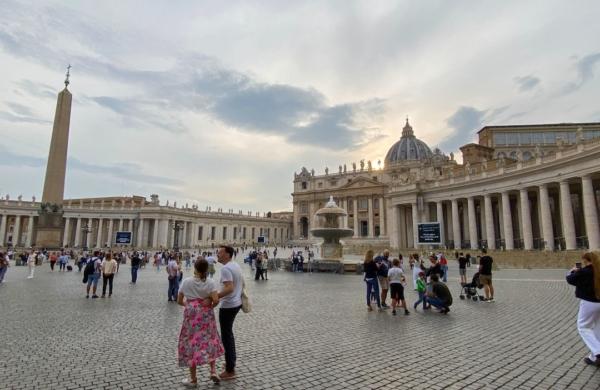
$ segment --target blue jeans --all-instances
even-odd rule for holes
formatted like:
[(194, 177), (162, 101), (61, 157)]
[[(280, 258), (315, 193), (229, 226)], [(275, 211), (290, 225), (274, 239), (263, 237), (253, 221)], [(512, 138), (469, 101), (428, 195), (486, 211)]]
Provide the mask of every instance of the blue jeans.
[(137, 279), (138, 267), (131, 267), (131, 273), (132, 283), (136, 283)]
[(442, 309), (448, 307), (445, 302), (444, 302), (438, 298), (432, 297), (428, 297), (427, 300), (431, 305), (437, 308)]
[(442, 265), (441, 268), (443, 272), (442, 280), (445, 282), (447, 282), (448, 265)]
[(428, 301), (428, 299), (426, 296), (426, 295), (425, 291), (421, 292), (418, 292), (419, 298), (414, 304), (414, 306), (415, 310), (417, 306), (422, 302), (423, 304), (423, 309), (425, 309), (427, 305)]
[(379, 286), (378, 279), (376, 278), (372, 278), (371, 280), (365, 279), (367, 289), (366, 290), (366, 295), (367, 305), (370, 306), (371, 304), (371, 298), (373, 294), (374, 294), (376, 298), (377, 305), (380, 309), (381, 306), (379, 290)]
[(0, 268), (0, 283), (2, 282), (6, 273), (8, 269), (8, 267), (3, 267), (5, 268)]
[(168, 279), (169, 282), (168, 293), (169, 300), (177, 300), (177, 296), (178, 292), (179, 284), (177, 277), (173, 277)]

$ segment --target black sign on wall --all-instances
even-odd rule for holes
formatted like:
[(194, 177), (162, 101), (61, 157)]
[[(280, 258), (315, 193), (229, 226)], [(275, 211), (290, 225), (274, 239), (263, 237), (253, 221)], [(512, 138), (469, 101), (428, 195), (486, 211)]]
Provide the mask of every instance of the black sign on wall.
[(428, 245), (426, 244), (435, 245), (441, 245), (441, 227), (439, 222), (428, 222), (426, 223), (418, 223), (418, 244)]
[(116, 236), (115, 240), (116, 244), (131, 244), (132, 238), (132, 232), (128, 231), (118, 231), (117, 233), (116, 231)]

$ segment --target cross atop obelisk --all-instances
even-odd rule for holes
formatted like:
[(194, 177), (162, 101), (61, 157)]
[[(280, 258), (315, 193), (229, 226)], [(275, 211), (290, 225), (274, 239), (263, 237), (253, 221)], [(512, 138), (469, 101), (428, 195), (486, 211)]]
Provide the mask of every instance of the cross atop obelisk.
[(58, 95), (56, 110), (46, 172), (42, 199), (42, 203), (49, 203), (53, 205), (62, 205), (63, 201), (66, 171), (68, 142), (69, 133), (72, 96), (68, 89), (71, 65), (67, 67), (66, 79), (64, 83), (65, 87)]

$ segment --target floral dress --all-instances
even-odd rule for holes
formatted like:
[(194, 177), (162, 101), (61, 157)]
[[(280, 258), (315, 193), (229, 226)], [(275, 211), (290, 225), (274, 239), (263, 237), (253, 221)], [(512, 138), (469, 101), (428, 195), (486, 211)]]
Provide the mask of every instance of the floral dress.
[(178, 359), (180, 367), (193, 367), (214, 361), (224, 353), (224, 349), (217, 330), (213, 307), (209, 299), (196, 298), (187, 301), (184, 312), (184, 317), (179, 337), (178, 350)]

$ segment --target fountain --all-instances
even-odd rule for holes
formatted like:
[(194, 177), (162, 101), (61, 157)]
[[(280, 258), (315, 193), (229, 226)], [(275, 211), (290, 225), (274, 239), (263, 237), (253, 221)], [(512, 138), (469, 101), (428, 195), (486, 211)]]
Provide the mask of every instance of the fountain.
[(353, 235), (353, 230), (347, 227), (346, 220), (347, 212), (343, 209), (337, 206), (331, 195), (330, 199), (325, 206), (316, 212), (314, 218), (314, 224), (316, 227), (311, 230), (312, 235), (316, 237), (323, 238), (323, 242), (321, 246), (321, 258), (324, 260), (343, 262), (342, 244), (339, 241), (340, 238), (348, 237)]

